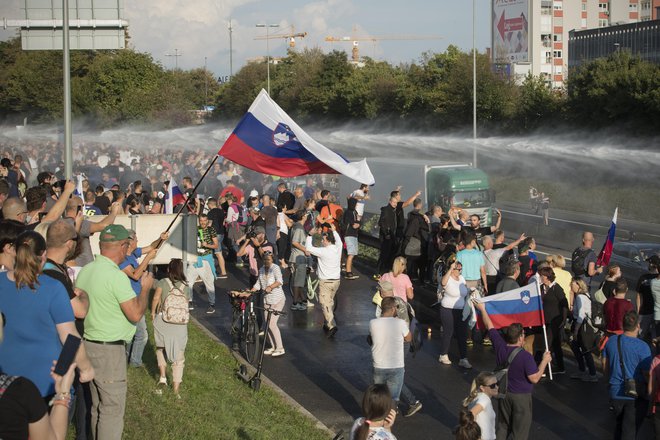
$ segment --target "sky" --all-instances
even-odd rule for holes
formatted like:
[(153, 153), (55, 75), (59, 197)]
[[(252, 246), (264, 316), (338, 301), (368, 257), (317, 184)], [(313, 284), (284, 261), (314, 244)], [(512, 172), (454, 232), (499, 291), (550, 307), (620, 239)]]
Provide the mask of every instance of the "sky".
[[(308, 32), (307, 38), (296, 40), (296, 49), (319, 46), (325, 53), (334, 49), (344, 50), (350, 55), (352, 42), (330, 43), (323, 40), (328, 36), (341, 37), (354, 35), (375, 37), (386, 36), (443, 37), (439, 39), (361, 42), (359, 48), (362, 55), (396, 64), (417, 61), (424, 51), (443, 52), (451, 43), (466, 51), (472, 47), (472, 3), (468, 0), (319, 0), (315, 1), (295, 0), (123, 0), (125, 19), (129, 21), (130, 46), (137, 51), (149, 53), (166, 68), (174, 68), (176, 58), (180, 69), (189, 69), (204, 66), (206, 56), (207, 67), (219, 78), (230, 74), (228, 26), (231, 18), (233, 33), (233, 72), (237, 72), (250, 58), (265, 56), (267, 49), (266, 41), (253, 39), (258, 36), (265, 36), (266, 30), (254, 27), (259, 23), (279, 24), (280, 28), (271, 28), (270, 33), (285, 33), (295, 26), (295, 32)], [(476, 45), (480, 52), (490, 45), (490, 0), (475, 0), (477, 5)], [(22, 0), (1, 0), (0, 5), (0, 18), (20, 19)], [(285, 56), (288, 46), (284, 38), (268, 40), (270, 56)], [(15, 36), (17, 30), (0, 30), (0, 41)], [(181, 57), (165, 56), (175, 53), (176, 48)]]

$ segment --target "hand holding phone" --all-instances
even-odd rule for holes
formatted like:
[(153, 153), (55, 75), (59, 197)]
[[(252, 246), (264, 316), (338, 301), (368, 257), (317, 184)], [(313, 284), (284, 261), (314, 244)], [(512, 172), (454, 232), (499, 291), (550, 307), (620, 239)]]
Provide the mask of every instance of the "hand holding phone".
[(78, 351), (78, 349), (81, 343), (81, 338), (75, 336), (71, 334), (69, 334), (66, 339), (54, 369), (54, 373), (58, 375), (63, 376), (66, 374), (74, 360)]

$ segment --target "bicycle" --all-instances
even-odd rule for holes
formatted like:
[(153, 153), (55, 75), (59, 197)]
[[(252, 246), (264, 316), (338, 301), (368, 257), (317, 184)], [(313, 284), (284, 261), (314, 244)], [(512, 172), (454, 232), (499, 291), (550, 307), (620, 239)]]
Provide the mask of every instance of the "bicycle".
[(259, 331), (254, 303), (254, 296), (255, 292), (248, 290), (240, 290), (236, 291), (229, 291), (235, 315), (232, 324), (232, 337), (238, 336), (239, 340), (239, 349), (248, 363), (253, 364), (257, 360), (259, 351)]
[[(305, 282), (303, 286), (305, 295), (310, 303), (318, 298), (317, 292), (319, 283), (318, 278), (313, 267), (307, 265)], [(288, 269), (289, 274), (289, 278), (287, 288), (288, 293), (293, 299), (293, 280), (295, 272), (295, 265), (291, 262)]]

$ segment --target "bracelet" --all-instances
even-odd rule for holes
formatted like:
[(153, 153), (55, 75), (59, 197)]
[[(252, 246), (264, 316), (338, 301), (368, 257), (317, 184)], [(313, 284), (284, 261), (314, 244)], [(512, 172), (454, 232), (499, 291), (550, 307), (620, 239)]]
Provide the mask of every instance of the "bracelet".
[(51, 402), (51, 406), (61, 405), (66, 407), (68, 409), (70, 405), (70, 400), (63, 400), (59, 399), (61, 400), (56, 400)]
[(64, 393), (59, 393), (55, 394), (53, 398), (49, 401), (49, 406), (53, 406), (55, 404), (64, 404), (68, 407), (69, 404), (71, 400), (71, 397), (69, 392), (62, 392)]

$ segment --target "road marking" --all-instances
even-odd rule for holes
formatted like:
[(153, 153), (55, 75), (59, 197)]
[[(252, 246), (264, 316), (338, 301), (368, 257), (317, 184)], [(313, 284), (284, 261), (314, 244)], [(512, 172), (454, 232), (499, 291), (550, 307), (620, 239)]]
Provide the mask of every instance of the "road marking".
[[(600, 227), (605, 228), (606, 226), (597, 225), (588, 223), (574, 221), (556, 218), (549, 217), (549, 220), (559, 221), (569, 223), (580, 225), (595, 227)], [(502, 209), (499, 211), (515, 214), (531, 217), (538, 218), (543, 218), (539, 215), (526, 213), (515, 211), (511, 211)]]

